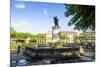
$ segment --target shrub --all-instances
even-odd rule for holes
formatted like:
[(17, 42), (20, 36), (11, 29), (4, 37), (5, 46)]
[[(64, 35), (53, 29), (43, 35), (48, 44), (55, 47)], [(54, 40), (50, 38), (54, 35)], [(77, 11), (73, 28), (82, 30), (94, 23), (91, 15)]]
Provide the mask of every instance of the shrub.
[(10, 49), (17, 49), (18, 46), (17, 45), (15, 42), (11, 42), (10, 45)]

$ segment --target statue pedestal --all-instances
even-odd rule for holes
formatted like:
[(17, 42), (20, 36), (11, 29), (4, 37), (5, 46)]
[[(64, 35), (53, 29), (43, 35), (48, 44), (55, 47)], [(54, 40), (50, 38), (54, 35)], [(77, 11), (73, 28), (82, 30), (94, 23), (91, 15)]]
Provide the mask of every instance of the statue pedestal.
[(60, 38), (59, 35), (60, 37), (60, 27), (58, 26), (53, 26), (52, 29), (52, 41), (55, 42), (59, 42)]

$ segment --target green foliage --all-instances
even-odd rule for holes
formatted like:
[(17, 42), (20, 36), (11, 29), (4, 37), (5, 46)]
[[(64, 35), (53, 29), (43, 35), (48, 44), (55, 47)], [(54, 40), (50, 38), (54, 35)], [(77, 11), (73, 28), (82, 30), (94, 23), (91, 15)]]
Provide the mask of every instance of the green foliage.
[(16, 32), (11, 32), (10, 35), (11, 38), (16, 38), (17, 36)]
[(60, 40), (64, 42), (65, 44), (69, 38), (67, 34), (63, 33), (64, 34), (60, 34)]
[(11, 49), (17, 49), (18, 45), (16, 43), (12, 42), (11, 41), (10, 48)]
[(41, 34), (37, 34), (36, 36), (38, 41), (37, 41), (39, 45), (44, 44), (46, 44), (46, 35), (42, 33)]
[[(17, 32), (11, 32), (10, 34), (11, 38), (21, 39), (25, 39), (29, 37), (31, 39), (35, 39), (36, 37), (37, 36), (29, 33)], [(17, 49), (17, 44), (12, 42), (11, 43), (11, 49)], [(31, 45), (32, 45), (32, 42), (31, 42), (28, 44), (27, 45), (24, 41), (22, 44), (22, 48), (25, 49), (26, 46)]]
[(75, 35), (73, 36), (74, 40), (75, 43), (79, 41), (79, 39), (80, 39), (78, 35)]
[(37, 34), (37, 37), (40, 38), (45, 39), (46, 35), (41, 33), (42, 34)]
[(93, 32), (86, 32), (79, 34), (82, 36), (87, 40), (94, 40), (95, 38), (95, 33)]
[(83, 42), (89, 40), (95, 40), (95, 33), (93, 32), (83, 32), (85, 33), (80, 33), (78, 37), (78, 35), (74, 35), (74, 42), (81, 41), (79, 42)]
[(25, 44), (27, 43), (23, 42), (22, 48), (24, 48), (29, 45), (31, 46), (33, 42), (36, 44), (41, 45), (42, 44), (46, 44), (46, 35), (42, 33), (40, 34), (34, 35), (29, 33), (17, 32), (11, 32), (10, 36), (12, 37), (10, 38), (16, 38), (14, 39), (21, 40), (19, 39), (24, 40), (27, 38), (30, 38), (31, 40), (29, 44)]
[(74, 23), (75, 27), (74, 29), (82, 30), (84, 30), (82, 31), (87, 30), (89, 29), (93, 31), (95, 30), (95, 6), (79, 5), (65, 5), (66, 10), (65, 15), (67, 17), (72, 16), (71, 20), (69, 21), (68, 25), (73, 25)]
[(22, 47), (24, 50), (27, 45), (24, 41), (22, 44)]
[(64, 35), (60, 35), (60, 39), (64, 40), (69, 38), (68, 37), (66, 34), (62, 34)]
[[(17, 49), (18, 47), (17, 43), (13, 42), (11, 42), (10, 47), (10, 49)], [(33, 45), (31, 43), (27, 44), (24, 42), (23, 41), (21, 48), (24, 49), (25, 49), (26, 46), (31, 45)]]
[(19, 33), (15, 33), (17, 34), (17, 38), (27, 38), (27, 34), (22, 32), (17, 32)]
[(16, 39), (24, 38), (28, 38), (28, 37), (32, 39), (33, 37), (34, 39), (35, 35), (29, 33), (17, 32), (11, 32), (10, 34), (11, 38), (18, 38)]

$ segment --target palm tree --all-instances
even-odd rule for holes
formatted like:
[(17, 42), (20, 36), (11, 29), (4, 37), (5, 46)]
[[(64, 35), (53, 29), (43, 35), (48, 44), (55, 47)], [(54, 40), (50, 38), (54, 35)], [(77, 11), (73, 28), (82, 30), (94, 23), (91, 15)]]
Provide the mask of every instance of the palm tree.
[(66, 10), (65, 15), (66, 17), (73, 16), (69, 22), (68, 25), (75, 25), (75, 28), (74, 29), (82, 30), (86, 30), (91, 29), (89, 30), (95, 31), (95, 6), (81, 5), (70, 5), (72, 4), (69, 5), (65, 4), (65, 8)]
[(46, 35), (42, 33), (38, 34), (37, 33), (37, 37), (38, 45), (42, 44), (46, 44)]

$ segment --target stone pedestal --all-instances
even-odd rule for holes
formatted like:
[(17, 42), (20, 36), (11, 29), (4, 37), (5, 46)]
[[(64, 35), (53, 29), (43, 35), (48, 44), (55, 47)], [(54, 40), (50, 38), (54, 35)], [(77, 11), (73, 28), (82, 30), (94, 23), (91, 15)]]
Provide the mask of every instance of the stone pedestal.
[(52, 41), (55, 42), (59, 42), (60, 38), (60, 27), (58, 26), (53, 26), (52, 29)]

